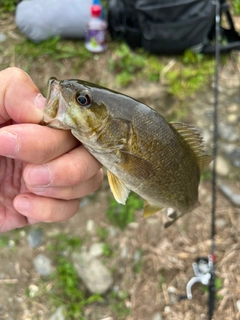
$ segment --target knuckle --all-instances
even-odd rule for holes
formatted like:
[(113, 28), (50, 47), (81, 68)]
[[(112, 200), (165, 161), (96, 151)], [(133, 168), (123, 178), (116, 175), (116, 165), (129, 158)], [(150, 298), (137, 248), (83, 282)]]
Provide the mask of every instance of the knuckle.
[(80, 158), (82, 159), (78, 159), (78, 161), (72, 160), (69, 162), (68, 173), (68, 181), (70, 185), (76, 185), (82, 181), (84, 181), (89, 169), (87, 164), (84, 158)]

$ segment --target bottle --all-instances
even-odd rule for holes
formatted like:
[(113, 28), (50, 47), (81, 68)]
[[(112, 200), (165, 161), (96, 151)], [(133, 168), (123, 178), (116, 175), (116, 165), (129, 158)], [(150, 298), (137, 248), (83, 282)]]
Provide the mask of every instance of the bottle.
[(91, 17), (87, 25), (85, 35), (85, 47), (90, 51), (94, 53), (99, 53), (105, 51), (107, 48), (106, 40), (107, 22), (101, 19), (102, 11), (102, 7), (99, 5), (92, 5), (91, 8)]

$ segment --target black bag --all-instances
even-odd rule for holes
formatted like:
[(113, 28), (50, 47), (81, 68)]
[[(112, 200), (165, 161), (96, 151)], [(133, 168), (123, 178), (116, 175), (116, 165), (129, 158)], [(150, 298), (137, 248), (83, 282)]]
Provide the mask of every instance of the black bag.
[[(183, 52), (185, 49), (192, 48), (199, 52), (210, 53), (214, 53), (215, 17), (215, 8), (214, 1), (208, 0), (110, 0), (109, 5), (108, 22), (111, 35), (113, 39), (120, 39), (125, 40), (130, 47), (134, 49), (140, 47), (150, 52), (166, 54), (174, 54)], [(225, 29), (221, 27), (221, 34), (224, 39), (224, 46), (220, 47), (221, 51), (229, 51), (233, 49), (240, 49), (240, 38), (235, 29), (227, 4), (222, 0), (221, 3), (221, 17), (224, 12), (230, 25), (230, 29)]]

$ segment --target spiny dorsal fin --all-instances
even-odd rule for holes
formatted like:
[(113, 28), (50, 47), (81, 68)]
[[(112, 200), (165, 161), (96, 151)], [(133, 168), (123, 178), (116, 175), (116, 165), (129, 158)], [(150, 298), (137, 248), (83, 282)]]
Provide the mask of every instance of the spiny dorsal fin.
[(204, 154), (204, 146), (203, 139), (199, 132), (198, 131), (194, 126), (178, 122), (171, 122), (172, 127), (179, 133), (196, 155), (200, 170), (201, 172), (212, 160), (212, 156)]

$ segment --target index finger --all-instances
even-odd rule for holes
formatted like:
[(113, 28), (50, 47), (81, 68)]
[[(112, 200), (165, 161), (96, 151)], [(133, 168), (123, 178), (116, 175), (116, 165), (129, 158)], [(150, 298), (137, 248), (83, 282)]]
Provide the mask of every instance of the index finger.
[(29, 75), (22, 70), (18, 68), (12, 67), (14, 68), (8, 68), (0, 72), (0, 84), (1, 82), (0, 91), (0, 124), (4, 123), (11, 119), (18, 123), (39, 123), (42, 119), (43, 114), (41, 110), (43, 108), (45, 99), (41, 96), (38, 89), (31, 79)]

